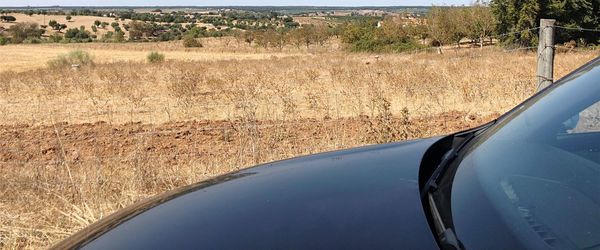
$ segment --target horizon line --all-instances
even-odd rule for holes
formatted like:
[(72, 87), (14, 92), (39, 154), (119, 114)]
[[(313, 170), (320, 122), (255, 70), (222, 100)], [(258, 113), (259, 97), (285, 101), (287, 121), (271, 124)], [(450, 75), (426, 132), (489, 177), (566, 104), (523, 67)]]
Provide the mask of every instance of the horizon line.
[(355, 5), (288, 5), (66, 5), (28, 6), (0, 6), (0, 8), (58, 8), (62, 7), (71, 8), (100, 8), (119, 7), (124, 8), (124, 7), (147, 8), (159, 7), (178, 8), (205, 8), (228, 7), (232, 8), (239, 7), (307, 7), (330, 8), (353, 8), (384, 7), (410, 7), (414, 8), (416, 7), (451, 6), (470, 6), (468, 5), (435, 5), (430, 5)]

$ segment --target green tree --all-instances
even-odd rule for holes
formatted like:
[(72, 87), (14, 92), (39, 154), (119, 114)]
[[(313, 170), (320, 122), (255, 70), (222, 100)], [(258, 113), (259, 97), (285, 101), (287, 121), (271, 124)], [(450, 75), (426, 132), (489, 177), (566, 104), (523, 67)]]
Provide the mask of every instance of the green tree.
[(276, 48), (281, 51), (288, 41), (288, 37), (284, 29), (278, 29), (276, 30), (269, 30), (266, 35), (268, 39), (270, 47)]
[(36, 23), (24, 22), (26, 23), (18, 23), (12, 26), (8, 29), (8, 33), (10, 34), (12, 38), (11, 43), (21, 43), (27, 39), (40, 39), (45, 30), (39, 28), (38, 24)]
[(268, 31), (260, 30), (254, 30), (256, 31), (251, 31), (253, 34), (255, 44), (261, 47), (266, 48), (270, 45), (269, 44), (270, 35)]
[(459, 46), (461, 39), (465, 37), (467, 33), (467, 25), (468, 21), (465, 20), (466, 11), (466, 7), (433, 7), (428, 15), (429, 26), (428, 24), (429, 32), (429, 36), (433, 39), (434, 43), (441, 45), (455, 43)]
[(315, 43), (321, 46), (323, 46), (329, 39), (332, 35), (331, 34), (330, 26), (329, 28), (327, 25), (316, 25), (314, 30), (313, 39)]
[(450, 13), (446, 11), (441, 7), (434, 7), (430, 11), (427, 16), (428, 22), (428, 31), (429, 35), (432, 39), (433, 45), (442, 45), (450, 42), (451, 38), (451, 33), (452, 31), (448, 29), (448, 25), (451, 21), (449, 14)]
[(138, 40), (145, 37), (149, 37), (154, 36), (155, 27), (151, 24), (143, 22), (135, 21), (133, 21), (129, 23), (129, 35), (131, 40)]
[(114, 38), (112, 39), (116, 42), (121, 42), (125, 41), (125, 33), (123, 31), (119, 30), (114, 33)]
[(81, 26), (79, 29), (75, 28), (68, 29), (65, 33), (64, 38), (69, 40), (71, 42), (90, 42), (92, 41), (90, 32), (86, 31), (84, 26)]
[(112, 31), (107, 31), (102, 37), (102, 41), (108, 42), (112, 41), (114, 34), (114, 32)]
[(423, 24), (415, 24), (413, 25), (409, 25), (405, 27), (407, 31), (409, 36), (418, 38), (419, 39), (424, 43), (425, 43), (426, 39), (429, 38), (429, 34), (428, 30), (427, 25)]
[[(557, 25), (575, 28), (600, 29), (600, 23), (600, 1), (596, 0), (550, 0), (549, 3), (540, 6), (541, 17), (549, 17), (557, 20)], [(571, 40), (581, 40), (585, 42), (596, 43), (600, 43), (600, 36), (597, 32), (556, 29), (556, 38), (558, 42), (565, 42)]]
[(481, 47), (483, 47), (485, 38), (489, 37), (493, 34), (495, 27), (495, 23), (491, 8), (488, 7), (483, 3), (477, 0), (471, 8), (466, 9), (466, 12), (464, 18), (466, 21), (466, 36), (473, 41), (478, 40)]
[(391, 19), (387, 19), (378, 25), (378, 20), (364, 20), (359, 22), (348, 24), (341, 36), (342, 43), (345, 43), (350, 51), (384, 52), (399, 52), (420, 47), (414, 39), (403, 25), (395, 22)]
[(69, 22), (72, 20), (72, 16), (70, 15), (68, 15), (64, 18)]
[(5, 22), (15, 22), (16, 20), (17, 19), (13, 16), (9, 16), (3, 15), (1, 16), (0, 17), (0, 21)]
[(67, 25), (58, 23), (58, 22), (54, 20), (50, 20), (48, 24), (51, 28), (60, 32), (62, 29), (66, 29), (67, 27)]
[[(577, 28), (584, 28), (597, 29), (600, 25), (600, 7), (600, 1), (596, 0), (492, 0), (490, 5), (494, 16), (496, 20), (496, 33), (503, 34), (511, 32), (516, 32), (505, 36), (500, 37), (503, 43), (508, 44), (516, 44), (524, 46), (531, 46), (537, 44), (537, 31), (524, 31), (522, 30), (538, 27), (540, 18), (556, 19), (556, 25)], [(586, 42), (598, 42), (598, 33), (588, 32), (572, 31), (557, 29), (556, 42), (564, 42), (570, 40), (582, 39)]]

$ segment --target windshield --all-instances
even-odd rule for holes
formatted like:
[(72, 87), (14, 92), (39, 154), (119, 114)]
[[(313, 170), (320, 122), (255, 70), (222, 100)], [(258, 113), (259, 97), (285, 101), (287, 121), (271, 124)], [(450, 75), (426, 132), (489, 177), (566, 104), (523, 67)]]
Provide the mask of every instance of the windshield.
[(549, 248), (572, 249), (600, 249), (600, 59), (568, 77), (555, 86), (527, 102), (504, 118), (474, 141), (465, 152), (456, 168), (450, 194), (451, 213), (454, 229), (458, 238), (467, 249), (545, 249)]

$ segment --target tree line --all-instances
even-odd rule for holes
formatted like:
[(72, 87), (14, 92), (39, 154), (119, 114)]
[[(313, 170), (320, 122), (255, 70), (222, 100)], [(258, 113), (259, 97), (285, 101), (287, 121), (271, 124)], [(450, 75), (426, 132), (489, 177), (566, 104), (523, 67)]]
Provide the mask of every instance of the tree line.
[[(511, 33), (538, 27), (540, 18), (556, 19), (556, 25), (577, 29), (581, 28), (592, 29), (600, 29), (600, 1), (595, 0), (495, 0), (490, 2), (490, 8), (493, 14), (496, 25), (495, 32), (499, 34), (510, 33), (509, 35), (502, 37), (502, 42), (506, 44), (514, 44), (524, 46), (530, 46), (536, 44), (538, 39), (535, 30), (518, 33)], [(559, 29), (555, 29), (556, 34), (555, 41), (562, 43), (567, 42), (572, 40), (581, 46), (600, 43), (600, 36), (599, 32)]]
[(389, 52), (395, 52), (433, 46), (454, 45), (458, 47), (465, 42), (482, 46), (499, 42), (502, 46), (521, 47), (535, 46), (538, 41), (536, 28), (541, 18), (556, 19), (556, 25), (571, 29), (556, 29), (555, 42), (560, 43), (573, 43), (579, 46), (600, 44), (600, 35), (597, 31), (581, 30), (577, 29), (600, 29), (600, 0), (493, 0), (489, 2), (477, 1), (471, 6), (432, 7), (424, 19), (409, 22), (388, 16), (381, 19), (357, 19), (343, 24), (342, 40), (350, 51)]

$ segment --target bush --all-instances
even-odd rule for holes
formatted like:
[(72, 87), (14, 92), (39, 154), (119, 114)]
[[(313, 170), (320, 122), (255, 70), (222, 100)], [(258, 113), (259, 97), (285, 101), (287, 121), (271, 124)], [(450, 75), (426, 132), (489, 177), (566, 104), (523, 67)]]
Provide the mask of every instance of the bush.
[(48, 66), (51, 68), (63, 68), (70, 67), (73, 65), (85, 66), (94, 65), (92, 56), (88, 53), (84, 51), (80, 50), (76, 50), (71, 52), (67, 54), (60, 55), (55, 59), (48, 61)]
[(24, 44), (38, 44), (42, 43), (42, 40), (39, 38), (28, 38), (23, 41)]
[(15, 22), (16, 20), (17, 19), (13, 16), (6, 16), (2, 15), (4, 16), (0, 16), (0, 20), (4, 22)]
[(165, 59), (165, 55), (157, 52), (150, 52), (152, 53), (148, 54), (147, 59), (149, 63), (160, 63), (164, 61)]
[(63, 40), (63, 36), (58, 33), (54, 33), (56, 34), (53, 34), (49, 36), (49, 40), (52, 42), (57, 43), (61, 42)]
[(125, 41), (125, 33), (122, 31), (117, 31), (116, 33), (115, 31), (114, 37), (114, 41), (117, 42), (121, 42)]
[(185, 36), (183, 39), (183, 43), (184, 47), (188, 48), (191, 47), (203, 47), (203, 46), (199, 41), (194, 38), (190, 36)]
[(21, 43), (25, 40), (29, 38), (37, 38), (37, 39), (41, 38), (41, 35), (46, 31), (38, 27), (40, 26), (36, 23), (18, 23), (8, 28), (8, 32), (12, 37), (12, 43)]
[(0, 36), (0, 46), (5, 45), (8, 43), (8, 39), (6, 37)]

